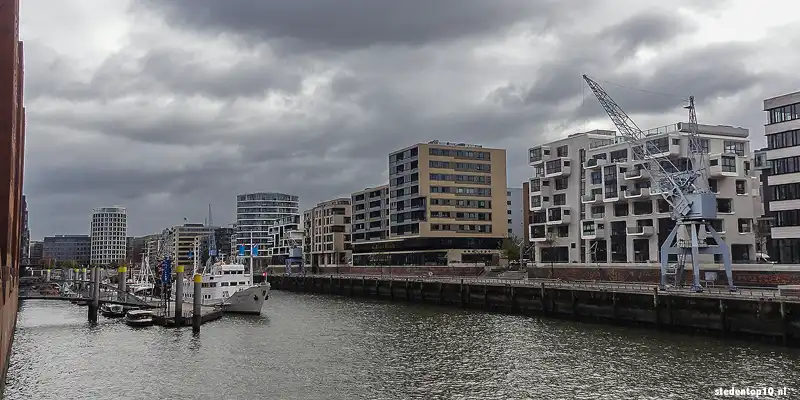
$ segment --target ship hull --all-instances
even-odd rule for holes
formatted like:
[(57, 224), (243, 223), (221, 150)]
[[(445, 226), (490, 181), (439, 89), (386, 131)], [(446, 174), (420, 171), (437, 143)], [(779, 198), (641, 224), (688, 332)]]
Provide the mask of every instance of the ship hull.
[(236, 292), (225, 300), (221, 305), (223, 312), (228, 313), (239, 314), (260, 315), (264, 301), (269, 298), (270, 285), (266, 284), (251, 287), (247, 289)]

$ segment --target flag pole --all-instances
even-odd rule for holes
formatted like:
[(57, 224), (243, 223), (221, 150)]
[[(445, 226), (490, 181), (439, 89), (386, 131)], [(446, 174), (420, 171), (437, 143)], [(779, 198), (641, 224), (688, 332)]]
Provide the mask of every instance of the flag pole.
[(251, 248), (250, 257), (250, 269), (251, 281), (251, 285), (254, 284), (254, 278), (253, 261), (255, 250), (254, 252), (253, 241), (253, 234), (251, 230), (250, 233), (250, 250)]

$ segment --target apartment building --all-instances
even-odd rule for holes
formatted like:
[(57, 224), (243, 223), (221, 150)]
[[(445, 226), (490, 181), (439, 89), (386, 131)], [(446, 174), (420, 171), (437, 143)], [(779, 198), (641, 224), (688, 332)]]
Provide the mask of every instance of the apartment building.
[[(373, 240), (354, 243), (353, 265), (447, 265), (451, 263), (484, 263), (491, 265), (498, 263), (503, 239), (508, 235), (506, 172), (506, 153), (504, 149), (493, 149), (471, 144), (434, 141), (421, 143), (389, 153), (389, 238), (385, 240)], [(379, 211), (377, 207), (369, 210)]]
[(31, 241), (30, 248), (29, 265), (35, 268), (43, 265), (43, 241)]
[(521, 188), (507, 188), (507, 196), (506, 200), (507, 208), (507, 219), (508, 229), (507, 231), (509, 235), (518, 238), (522, 238), (525, 225), (523, 218), (523, 198), (525, 197), (523, 194), (523, 189)]
[(269, 258), (268, 250), (272, 245), (269, 234), (269, 228), (275, 221), (285, 217), (300, 215), (299, 208), (299, 197), (294, 195), (271, 192), (244, 193), (237, 196), (237, 204), (236, 239), (237, 249), (243, 245), (248, 258), (251, 254), (250, 242), (257, 247), (258, 253), (254, 259), (254, 266), (263, 267), (268, 264)]
[(353, 243), (374, 240), (385, 240), (389, 238), (389, 184), (380, 186), (368, 188), (351, 194), (352, 216), (351, 235)]
[(73, 261), (82, 266), (86, 266), (90, 264), (91, 244), (91, 237), (88, 235), (54, 235), (45, 237), (42, 243), (42, 258), (46, 265), (55, 267), (62, 262)]
[(304, 226), (305, 236), (310, 238), (310, 262), (313, 270), (319, 267), (327, 267), (348, 265), (352, 257), (351, 238), (352, 211), (351, 198), (338, 198), (319, 203), (313, 208), (303, 213), (310, 218), (310, 223)]
[(160, 245), (162, 256), (167, 256), (171, 257), (173, 266), (180, 265), (190, 269), (194, 264), (195, 240), (198, 240), (198, 263), (203, 258), (199, 251), (199, 247), (203, 240), (210, 235), (216, 227), (210, 227), (200, 223), (186, 223), (186, 224), (174, 226), (163, 231), (161, 235), (162, 242)]
[(211, 227), (211, 232), (206, 236), (202, 238), (200, 246), (201, 256), (200, 262), (205, 265), (209, 258), (214, 257), (218, 260), (226, 258), (236, 254), (236, 252), (232, 247), (232, 242), (235, 235), (235, 230), (231, 227)]
[(769, 217), (771, 224), (769, 235), (768, 252), (773, 261), (786, 264), (800, 264), (800, 91), (766, 99), (763, 103), (767, 118), (765, 132), (768, 147), (757, 155), (758, 168), (763, 168), (764, 198), (765, 213)]
[[(641, 161), (634, 159), (629, 143), (612, 131), (597, 130), (570, 135), (564, 139), (531, 148), (529, 152), (529, 161), (534, 170), (529, 183), (530, 209), (529, 234), (535, 246), (536, 260), (542, 262), (617, 263), (658, 262), (660, 246), (675, 225), (669, 214), (669, 205), (651, 186), (649, 171)], [(749, 261), (755, 258), (754, 219), (760, 215), (759, 181), (753, 168), (747, 129), (727, 126), (701, 125), (697, 127), (708, 162), (709, 188), (717, 194), (718, 219), (711, 223), (730, 246), (734, 261)], [(661, 155), (670, 159), (672, 163), (662, 163), (666, 168), (691, 169), (688, 137), (689, 123), (678, 123), (644, 132), (649, 142), (662, 150)], [(714, 246), (713, 239), (709, 237), (706, 242)], [(708, 255), (719, 262), (719, 255)]]
[(106, 266), (116, 263), (120, 263), (124, 262), (126, 258), (127, 242), (127, 212), (124, 207), (116, 206), (114, 207), (107, 207), (95, 208), (92, 213), (90, 230), (91, 244), (90, 264)]
[(302, 249), (304, 242), (304, 235), (303, 226), (300, 215), (294, 215), (281, 218), (275, 221), (268, 231), (272, 245), (268, 252), (270, 265), (284, 265), (287, 258), (293, 258), (302, 257)]

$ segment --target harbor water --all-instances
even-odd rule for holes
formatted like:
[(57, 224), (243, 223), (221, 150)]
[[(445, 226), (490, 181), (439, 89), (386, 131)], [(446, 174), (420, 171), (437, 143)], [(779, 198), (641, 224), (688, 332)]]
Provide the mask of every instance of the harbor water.
[(275, 291), (265, 304), (262, 316), (228, 316), (203, 326), (199, 336), (193, 336), (190, 329), (130, 328), (118, 320), (103, 319), (94, 327), (86, 322), (86, 308), (58, 301), (25, 301), (21, 306), (5, 395), (7, 399), (297, 399), (613, 399), (713, 398), (716, 388), (789, 388), (796, 391), (777, 398), (800, 398), (800, 350), (744, 342), (549, 319), (497, 314), (443, 307)]

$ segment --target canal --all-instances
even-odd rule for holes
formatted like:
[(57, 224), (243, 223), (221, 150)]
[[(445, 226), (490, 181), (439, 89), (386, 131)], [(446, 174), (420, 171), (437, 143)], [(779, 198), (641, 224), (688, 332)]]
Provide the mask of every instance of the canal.
[[(199, 337), (192, 337), (191, 328), (179, 330), (156, 327), (133, 329), (116, 320), (103, 319), (95, 327), (86, 323), (86, 309), (66, 302), (27, 301), (21, 306), (6, 390), (6, 399), (349, 399), (528, 399), (712, 398), (715, 388), (790, 387), (800, 391), (800, 350), (741, 342), (540, 318), (503, 315), (441, 307), (276, 291), (268, 300), (262, 317), (227, 317), (203, 326)], [(799, 392), (780, 398), (800, 398)]]

